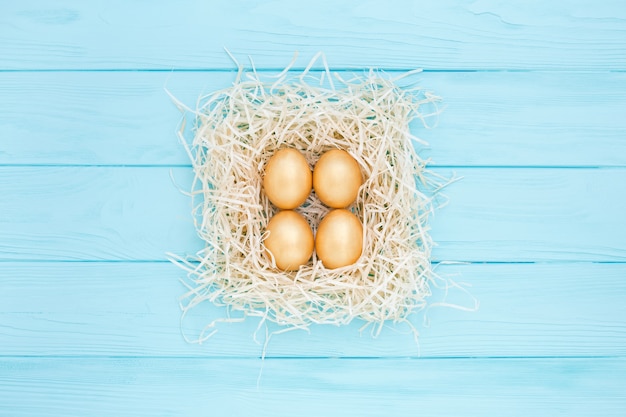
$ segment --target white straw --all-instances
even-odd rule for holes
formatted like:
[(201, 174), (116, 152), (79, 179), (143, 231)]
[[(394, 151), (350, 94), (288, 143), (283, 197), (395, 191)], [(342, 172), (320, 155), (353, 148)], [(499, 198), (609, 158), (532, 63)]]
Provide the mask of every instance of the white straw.
[[(181, 305), (185, 312), (204, 301), (227, 305), (230, 311), (238, 311), (291, 328), (305, 328), (314, 323), (341, 325), (358, 319), (377, 324), (372, 331), (377, 335), (386, 321), (403, 322), (412, 312), (425, 306), (433, 276), (430, 260), (432, 242), (428, 232), (428, 216), (433, 211), (433, 193), (446, 181), (425, 171), (426, 162), (419, 157), (413, 146), (416, 138), (409, 130), (409, 121), (435, 116), (438, 97), (422, 90), (401, 90), (393, 81), (374, 70), (348, 80), (331, 74), (323, 54), (317, 54), (301, 74), (288, 76), (295, 59), (275, 78), (264, 81), (254, 68), (242, 78), (242, 68), (231, 55), (239, 70), (235, 83), (231, 87), (204, 98), (195, 111), (195, 129), (188, 148), (196, 178), (191, 193), (194, 219), (199, 235), (207, 245), (196, 254), (176, 261), (188, 272), (189, 290)], [(311, 168), (324, 152), (333, 148), (344, 149), (355, 156), (366, 179), (351, 210), (363, 221), (365, 234), (363, 255), (354, 265), (329, 271), (315, 257), (297, 272), (277, 271), (263, 244), (267, 222), (276, 211), (261, 189), (263, 168), (275, 151), (284, 147), (296, 148), (304, 154)], [(313, 193), (299, 210), (314, 229), (328, 210)], [(330, 89), (304, 80), (325, 75)], [(310, 73), (315, 61), (321, 58), (326, 72)], [(200, 337), (201, 341), (212, 334), (216, 321), (208, 324)]]

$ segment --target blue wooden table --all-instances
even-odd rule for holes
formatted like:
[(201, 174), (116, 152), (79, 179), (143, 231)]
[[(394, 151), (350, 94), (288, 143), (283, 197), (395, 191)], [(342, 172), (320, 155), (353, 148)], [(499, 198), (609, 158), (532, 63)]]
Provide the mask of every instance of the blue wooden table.
[[(125, 1), (29, 0), (0, 3), (0, 416), (314, 416), (337, 415), (374, 416), (411, 415), (462, 416), (626, 416), (626, 4), (622, 0), (513, 2), (493, 0), (298, 2)], [(296, 49), (301, 53), (295, 69), (303, 69), (314, 54), (323, 50), (333, 71), (360, 71), (373, 67), (393, 72), (421, 68), (420, 83), (445, 99), (445, 108), (434, 130), (414, 125), (414, 133), (431, 144), (420, 151), (437, 173), (464, 177), (445, 190), (450, 204), (437, 211), (431, 222), (438, 274), (470, 284), (469, 291), (481, 304), (477, 312), (435, 306), (411, 317), (420, 334), (418, 347), (408, 328), (388, 326), (377, 339), (359, 331), (360, 322), (344, 327), (313, 326), (310, 332), (290, 332), (272, 338), (261, 361), (265, 333), (256, 320), (218, 326), (218, 334), (201, 345), (187, 343), (209, 320), (225, 316), (225, 309), (202, 304), (181, 323), (178, 301), (183, 292), (183, 271), (167, 261), (165, 253), (191, 254), (203, 246), (192, 225), (190, 201), (180, 190), (188, 189), (192, 178), (190, 163), (175, 134), (181, 116), (164, 89), (193, 107), (198, 96), (232, 84), (235, 68), (223, 47), (244, 63), (251, 54), (258, 71), (273, 73), (287, 65)], [(431, 301), (473, 306), (473, 298), (458, 289), (435, 288)]]

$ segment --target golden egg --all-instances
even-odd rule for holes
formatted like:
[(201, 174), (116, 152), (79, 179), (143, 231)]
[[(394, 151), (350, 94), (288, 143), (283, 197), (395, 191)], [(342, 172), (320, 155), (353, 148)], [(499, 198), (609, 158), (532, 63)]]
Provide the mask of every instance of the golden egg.
[(362, 183), (362, 176), (358, 162), (347, 152), (343, 150), (335, 149), (323, 154), (315, 165), (313, 173), (313, 187), (318, 198), (326, 205), (332, 208), (344, 208), (353, 203), (357, 196), (360, 187)]
[(355, 215), (346, 209), (336, 209), (329, 212), (322, 220), (319, 224), (315, 240), (315, 249), (318, 257), (326, 268), (333, 269), (349, 265), (355, 263), (361, 255), (363, 242), (363, 228), (361, 223)]
[(296, 212), (291, 210), (281, 211), (271, 218), (267, 226), (267, 231), (270, 233), (264, 241), (265, 246), (267, 250), (275, 260), (277, 268), (284, 270), (296, 270), (302, 265), (306, 264), (312, 255), (314, 248), (314, 239), (312, 231), (308, 223), (304, 217)]
[(292, 209), (297, 207), (304, 203), (311, 191), (312, 187), (312, 173), (306, 160), (300, 152), (291, 148), (285, 148), (278, 151), (271, 157), (266, 166), (263, 181), (263, 187), (266, 194), (270, 201), (276, 206), (281, 209)]

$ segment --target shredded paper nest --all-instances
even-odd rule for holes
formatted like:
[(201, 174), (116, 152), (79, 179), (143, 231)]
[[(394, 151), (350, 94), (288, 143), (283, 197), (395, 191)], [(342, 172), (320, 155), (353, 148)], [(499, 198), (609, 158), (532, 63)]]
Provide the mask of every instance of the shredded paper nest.
[[(193, 113), (195, 119), (191, 141), (181, 133), (193, 165), (195, 180), (191, 194), (197, 231), (207, 245), (196, 254), (176, 262), (188, 270), (188, 290), (181, 307), (186, 311), (207, 300), (247, 316), (256, 316), (289, 328), (306, 328), (312, 323), (343, 325), (360, 318), (367, 325), (376, 324), (377, 333), (387, 321), (405, 321), (412, 312), (425, 306), (433, 276), (430, 259), (432, 242), (428, 232), (427, 219), (433, 208), (432, 199), (440, 180), (425, 168), (426, 162), (416, 153), (414, 145), (423, 144), (409, 131), (409, 122), (416, 118), (424, 120), (436, 114), (439, 98), (416, 86), (398, 87), (397, 80), (374, 70), (345, 79), (329, 71), (312, 72), (307, 69), (298, 73), (286, 70), (272, 78), (240, 69), (233, 86), (202, 98)], [(365, 180), (351, 209), (363, 223), (363, 254), (355, 264), (333, 270), (327, 269), (314, 255), (308, 264), (293, 272), (278, 271), (264, 248), (265, 227), (277, 210), (262, 191), (263, 168), (275, 151), (287, 147), (300, 150), (312, 168), (323, 153), (331, 149), (343, 149), (356, 158)], [(297, 209), (308, 221), (314, 233), (320, 221), (329, 210), (312, 192), (305, 204)]]

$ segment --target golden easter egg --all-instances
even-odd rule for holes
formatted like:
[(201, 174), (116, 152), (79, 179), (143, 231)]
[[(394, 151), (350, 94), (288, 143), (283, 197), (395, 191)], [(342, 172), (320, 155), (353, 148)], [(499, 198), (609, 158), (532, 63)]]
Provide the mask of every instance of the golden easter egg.
[(264, 241), (265, 246), (270, 255), (274, 258), (276, 265), (279, 269), (288, 271), (297, 269), (308, 262), (312, 255), (314, 248), (314, 239), (312, 231), (308, 223), (304, 217), (295, 211), (289, 210), (285, 210), (279, 212), (271, 218), (267, 226), (268, 235)]
[(315, 165), (313, 173), (313, 187), (318, 198), (326, 205), (332, 208), (346, 208), (355, 201), (360, 187), (363, 181), (359, 165), (357, 161), (347, 152), (343, 150), (335, 149), (323, 154)]
[(361, 223), (357, 217), (351, 212), (345, 209), (336, 209), (330, 211), (322, 220), (319, 224), (315, 240), (315, 249), (318, 257), (326, 268), (333, 269), (349, 265), (355, 263), (361, 255), (363, 242), (363, 228)]
[(263, 180), (263, 188), (270, 201), (277, 207), (281, 209), (293, 209), (303, 204), (311, 192), (312, 186), (312, 174), (309, 166), (305, 158), (298, 150), (290, 148), (284, 148), (276, 152), (269, 160), (266, 165)]

